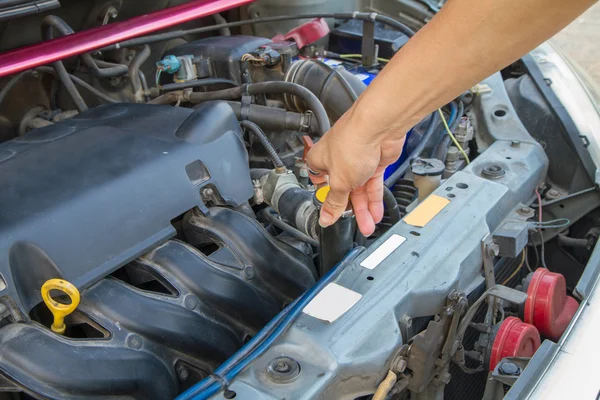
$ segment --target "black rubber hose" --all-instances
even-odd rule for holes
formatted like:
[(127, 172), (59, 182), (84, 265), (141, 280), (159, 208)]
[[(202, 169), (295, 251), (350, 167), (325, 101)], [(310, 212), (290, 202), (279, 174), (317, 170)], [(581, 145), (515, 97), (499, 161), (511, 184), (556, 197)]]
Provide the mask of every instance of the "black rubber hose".
[(263, 217), (266, 220), (291, 236), (298, 239), (308, 243), (313, 246), (318, 247), (319, 243), (314, 239), (274, 216), (275, 211), (272, 208), (268, 207), (259, 212), (259, 216)]
[(2, 104), (6, 97), (9, 93), (18, 83), (24, 77), (32, 72), (32, 70), (28, 70), (20, 73), (16, 75), (8, 81), (8, 82), (3, 88), (0, 92), (0, 105)]
[(324, 135), (330, 128), (330, 124), (328, 116), (325, 109), (320, 101), (311, 91), (300, 85), (288, 82), (278, 81), (270, 81), (268, 82), (264, 82), (249, 84), (247, 85), (246, 90), (249, 95), (264, 94), (278, 94), (285, 93), (299, 97), (305, 102), (308, 107), (313, 113), (318, 123), (321, 135)]
[(142, 70), (139, 70), (138, 74), (144, 93), (144, 100), (147, 102), (151, 100), (151, 98), (149, 94), (149, 89), (146, 77)]
[(140, 37), (132, 39), (105, 47), (102, 51), (119, 49), (120, 48), (137, 46), (184, 37), (184, 36), (197, 34), (214, 31), (224, 28), (231, 28), (260, 23), (266, 23), (290, 20), (308, 19), (317, 18), (352, 19), (356, 19), (366, 21), (373, 21), (380, 22), (403, 33), (409, 37), (414, 36), (415, 32), (407, 26), (389, 17), (373, 13), (354, 12), (356, 13), (325, 13), (309, 14), (289, 15), (258, 18), (221, 24), (186, 30), (180, 30)]
[[(119, 64), (115, 64), (111, 67), (100, 69), (93, 58), (88, 52), (81, 55), (82, 61), (89, 71), (95, 76), (99, 78), (106, 78), (119, 76), (127, 74), (129, 68), (125, 65)], [(47, 15), (42, 21), (42, 29), (53, 28), (65, 36), (75, 33), (73, 29), (63, 20), (61, 18), (54, 15)]]
[(404, 162), (400, 165), (396, 171), (385, 180), (384, 184), (389, 188), (393, 186), (407, 171), (411, 164), (412, 160), (420, 155), (423, 151), (427, 145), (434, 133), (439, 121), (439, 117), (437, 111), (432, 114), (432, 115), (428, 126), (421, 140), (417, 146), (414, 150)]
[(247, 129), (253, 133), (254, 133), (268, 153), (270, 158), (273, 163), (275, 168), (286, 168), (283, 162), (272, 145), (267, 137), (260, 127), (256, 124), (248, 120), (240, 121), (240, 126)]
[[(83, 98), (72, 81), (62, 61), (57, 61), (52, 64), (55, 71), (74, 103), (77, 109), (81, 112), (87, 110), (88, 108)], [(42, 20), (42, 35), (46, 41), (53, 39), (53, 31), (52, 33), (53, 26), (51, 22), (54, 19), (47, 18), (53, 16), (48, 16)]]
[[(118, 103), (121, 102), (110, 97), (104, 93), (95, 88), (80, 78), (76, 76), (71, 74), (67, 74), (72, 81), (74, 83), (82, 87), (101, 99), (109, 103)], [(52, 74), (56, 76), (57, 72), (52, 67), (42, 66), (43, 67), (38, 67), (34, 70), (38, 71)]]
[(398, 204), (392, 192), (388, 187), (384, 185), (383, 197), (383, 201), (388, 212), (390, 219), (391, 224), (396, 224), (401, 220), (401, 216)]
[(589, 244), (588, 240), (583, 238), (574, 238), (559, 234), (557, 237), (559, 245), (562, 246), (567, 247), (582, 248), (586, 248), (590, 245)]
[(136, 54), (129, 67), (129, 78), (132, 86), (133, 96), (135, 102), (141, 102), (143, 99), (143, 87), (139, 72), (142, 65), (151, 55), (151, 50), (149, 46), (145, 45), (141, 51)]
[(308, 115), (289, 111), (285, 110), (287, 109), (251, 104), (242, 106), (241, 102), (227, 101), (239, 120), (247, 119), (257, 124), (264, 130), (277, 132), (286, 131), (305, 132), (312, 135), (319, 134), (319, 129), (315, 119)]
[(207, 78), (205, 79), (201, 79), (193, 80), (186, 82), (173, 83), (162, 85), (161, 89), (164, 91), (181, 90), (185, 89), (209, 86), (221, 84), (225, 84), (236, 87), (240, 84), (232, 80), (220, 78)]
[[(266, 94), (281, 94), (285, 93), (300, 97), (306, 104), (313, 113), (319, 126), (319, 130), (321, 135), (325, 134), (330, 128), (330, 124), (328, 116), (322, 104), (318, 99), (311, 91), (300, 85), (294, 83), (279, 81), (270, 81), (243, 85), (239, 87), (209, 92), (194, 92), (189, 95), (189, 101), (193, 103), (198, 103), (215, 100), (234, 100), (238, 99), (245, 93), (249, 95)], [(164, 99), (168, 100), (169, 92), (151, 101), (152, 104), (164, 104)]]

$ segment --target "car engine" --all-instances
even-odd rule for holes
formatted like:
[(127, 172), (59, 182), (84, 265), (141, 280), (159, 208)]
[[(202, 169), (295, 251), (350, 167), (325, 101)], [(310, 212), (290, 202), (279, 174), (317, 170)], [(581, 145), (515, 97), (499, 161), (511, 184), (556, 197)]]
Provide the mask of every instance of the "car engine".
[[(307, 14), (277, 18), (271, 3), (260, 1), (165, 32), (132, 38), (21, 71), (0, 80), (0, 294), (0, 399), (155, 399), (190, 398), (455, 399), (503, 398), (544, 340), (559, 341), (584, 298), (576, 289), (600, 233), (600, 195), (595, 188), (596, 168), (580, 136), (545, 88), (537, 63), (529, 56), (492, 76), (419, 123), (408, 134), (402, 157), (385, 171), (385, 217), (371, 238), (358, 233), (351, 211), (330, 229), (317, 225), (323, 184), (311, 174), (304, 158), (313, 144), (348, 110), (390, 59), (432, 15), (427, 8), (412, 16), (402, 9), (398, 20), (375, 12), (331, 13), (325, 2)], [(5, 51), (37, 41), (15, 39), (16, 23), (41, 30), (43, 43), (154, 11), (155, 0), (142, 5), (127, 0), (98, 2), (92, 8), (64, 0), (61, 10), (41, 9), (31, 14), (23, 8), (7, 23)], [(379, 389), (390, 383), (384, 397), (378, 397)]]

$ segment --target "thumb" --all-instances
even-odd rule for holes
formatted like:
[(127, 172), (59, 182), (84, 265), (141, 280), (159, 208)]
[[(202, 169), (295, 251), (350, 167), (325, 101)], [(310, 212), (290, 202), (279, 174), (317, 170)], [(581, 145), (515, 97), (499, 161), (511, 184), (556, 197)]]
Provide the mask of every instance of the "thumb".
[(348, 203), (350, 191), (348, 189), (332, 186), (321, 209), (319, 223), (323, 227), (328, 227), (337, 221), (346, 210)]

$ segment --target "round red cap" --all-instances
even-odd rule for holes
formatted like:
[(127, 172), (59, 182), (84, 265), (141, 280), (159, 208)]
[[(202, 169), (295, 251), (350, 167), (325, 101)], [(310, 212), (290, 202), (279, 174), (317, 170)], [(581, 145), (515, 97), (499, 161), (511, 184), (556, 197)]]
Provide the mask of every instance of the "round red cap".
[(527, 292), (528, 298), (525, 304), (523, 318), (525, 322), (536, 326), (542, 335), (556, 341), (563, 334), (574, 315), (578, 307), (577, 301), (566, 294), (566, 283), (563, 275), (551, 272), (544, 268), (539, 268), (534, 273), (530, 281)]
[(506, 357), (531, 357), (539, 347), (541, 343), (540, 335), (537, 329), (533, 325), (522, 322), (519, 318), (513, 317), (507, 317), (501, 324), (496, 334), (491, 350), (489, 366), (491, 372), (501, 360)]

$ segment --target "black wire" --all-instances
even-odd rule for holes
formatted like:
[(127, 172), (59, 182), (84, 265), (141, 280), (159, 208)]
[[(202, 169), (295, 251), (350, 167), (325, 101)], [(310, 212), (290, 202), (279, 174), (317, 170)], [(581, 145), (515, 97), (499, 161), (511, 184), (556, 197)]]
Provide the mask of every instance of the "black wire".
[[(76, 76), (71, 74), (66, 75), (76, 84), (87, 90), (101, 99), (109, 103), (119, 103), (119, 101), (112, 98), (92, 86), (80, 78)], [(57, 73), (52, 67), (43, 66), (35, 68), (36, 71), (47, 73), (54, 74), (56, 77)]]
[(297, 239), (301, 240), (310, 244), (313, 246), (318, 247), (319, 243), (314, 239), (295, 228), (274, 216), (275, 211), (272, 208), (268, 207), (259, 212), (259, 216), (263, 217), (266, 220), (291, 236)]
[[(76, 107), (81, 112), (88, 109), (87, 105), (72, 81), (62, 61), (59, 60), (51, 64), (59, 78)], [(45, 40), (49, 40), (53, 39), (53, 25), (49, 22), (54, 20), (47, 17), (42, 22), (42, 35)]]
[(543, 267), (547, 269), (548, 269), (545, 259), (545, 247), (543, 235), (541, 227), (538, 231), (540, 238), (541, 245), (539, 246), (541, 247), (540, 250), (541, 255), (540, 259)]
[(253, 133), (259, 140), (269, 155), (269, 157), (273, 163), (275, 168), (285, 168), (285, 166), (278, 154), (266, 135), (258, 125), (248, 120), (244, 120), (240, 122), (240, 126), (244, 127)]
[(144, 36), (132, 39), (102, 48), (101, 51), (113, 50), (126, 47), (131, 47), (154, 43), (183, 37), (188, 35), (192, 35), (209, 32), (225, 28), (230, 28), (253, 24), (303, 19), (322, 18), (347, 19), (356, 19), (366, 21), (373, 21), (380, 22), (403, 33), (409, 37), (414, 36), (415, 32), (407, 26), (398, 21), (388, 17), (374, 13), (318, 13), (314, 14), (309, 14), (289, 15), (265, 17), (214, 25), (192, 29), (167, 32), (154, 35)]
[[(577, 192), (572, 193), (556, 199), (544, 202), (542, 204), (543, 207), (559, 203), (568, 199), (575, 197), (592, 192), (596, 191), (598, 189), (594, 186)], [(532, 203), (532, 207), (538, 207), (537, 203), (533, 204)]]
[(193, 80), (186, 82), (182, 82), (166, 84), (161, 86), (161, 90), (165, 91), (180, 90), (190, 88), (202, 87), (221, 84), (225, 84), (236, 87), (240, 85), (232, 80), (220, 78), (207, 78), (205, 79), (199, 79)]

